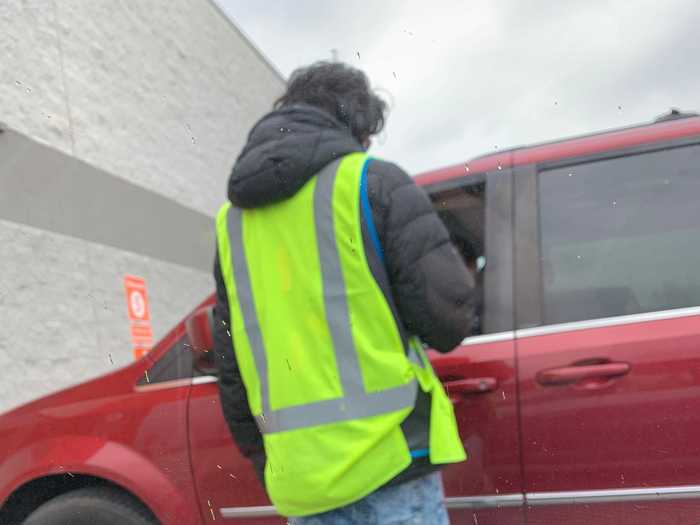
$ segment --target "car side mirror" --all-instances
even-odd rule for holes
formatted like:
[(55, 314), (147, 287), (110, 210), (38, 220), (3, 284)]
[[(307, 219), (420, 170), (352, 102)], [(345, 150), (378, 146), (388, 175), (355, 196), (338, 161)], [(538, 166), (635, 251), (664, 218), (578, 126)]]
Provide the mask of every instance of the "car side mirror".
[(192, 314), (185, 322), (186, 333), (189, 339), (194, 361), (195, 367), (204, 373), (213, 373), (215, 369), (213, 351), (214, 344), (213, 341), (213, 306), (207, 306), (199, 309)]

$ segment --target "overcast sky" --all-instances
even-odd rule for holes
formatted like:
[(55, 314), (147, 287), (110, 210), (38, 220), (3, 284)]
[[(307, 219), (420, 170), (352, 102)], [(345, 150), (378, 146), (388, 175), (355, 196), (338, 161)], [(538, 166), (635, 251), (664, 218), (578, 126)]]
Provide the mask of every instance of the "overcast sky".
[(648, 121), (673, 107), (700, 111), (700, 3), (695, 0), (581, 0), (577, 1), (477, 0), (447, 1), (384, 0), (372, 2), (357, 0), (268, 0), (262, 3), (245, 0), (216, 0), (285, 76), (300, 65), (331, 57), (331, 50), (336, 48), (339, 59), (364, 70), (392, 107), (387, 126), (370, 153), (396, 162), (413, 173), (462, 161), (493, 150)]

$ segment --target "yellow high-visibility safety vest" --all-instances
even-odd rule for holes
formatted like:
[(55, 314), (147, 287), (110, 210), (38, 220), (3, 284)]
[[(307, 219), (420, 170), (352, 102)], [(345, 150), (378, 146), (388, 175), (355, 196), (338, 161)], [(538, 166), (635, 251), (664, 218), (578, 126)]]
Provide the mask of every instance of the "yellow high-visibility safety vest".
[(467, 458), (459, 436), (452, 406), (417, 340), (405, 347), (389, 304), (369, 268), (361, 232), (361, 190), (364, 186), (368, 156), (354, 152), (328, 165), (291, 198), (268, 206), (242, 210), (227, 203), (219, 211), (216, 222), (219, 257), (231, 312), (230, 327), (236, 355), (252, 413), (263, 436), (266, 454), (265, 483), (270, 499), (282, 515), (301, 516), (332, 510), (363, 498), (403, 471), (411, 462), (411, 455), (400, 425), (413, 409), (418, 388), (432, 395), (428, 453), (433, 464), (458, 462)]

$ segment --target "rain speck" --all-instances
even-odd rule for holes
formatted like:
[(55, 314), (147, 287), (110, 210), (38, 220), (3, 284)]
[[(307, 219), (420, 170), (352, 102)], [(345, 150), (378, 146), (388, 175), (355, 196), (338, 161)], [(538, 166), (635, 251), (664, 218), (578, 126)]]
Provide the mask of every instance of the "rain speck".
[(358, 59), (359, 59), (361, 58), (360, 53), (359, 51), (356, 52)]
[(193, 134), (192, 130), (189, 124), (185, 124), (185, 127), (189, 134), (190, 134), (191, 140), (193, 144), (196, 144), (196, 139)]
[(395, 79), (397, 79), (397, 77), (396, 72), (392, 72)]
[(111, 364), (114, 365), (114, 361), (113, 360), (111, 352), (110, 354), (109, 352), (108, 356)]

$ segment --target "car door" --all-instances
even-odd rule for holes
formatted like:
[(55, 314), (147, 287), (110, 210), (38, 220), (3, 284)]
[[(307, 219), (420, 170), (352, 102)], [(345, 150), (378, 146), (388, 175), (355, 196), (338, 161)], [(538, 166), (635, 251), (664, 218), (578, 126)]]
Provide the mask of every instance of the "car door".
[(217, 523), (226, 522), (256, 525), (279, 525), (287, 522), (277, 515), (253, 469), (251, 462), (241, 455), (234, 443), (221, 409), (216, 375), (201, 375), (194, 378), (189, 405), (189, 427), (191, 458), (200, 507), (204, 516), (205, 523)]
[(700, 366), (700, 146), (698, 137), (593, 157), (519, 168), (516, 173), (516, 304), (518, 368), (521, 396), (522, 442), (528, 523), (667, 524), (697, 524), (700, 520)]
[(470, 267), (482, 268), (484, 301), (479, 334), (465, 339), (461, 346), (448, 354), (430, 353), (432, 364), (453, 402), (460, 432), (469, 459), (465, 462), (449, 466), (443, 470), (446, 499), (452, 523), (505, 524), (522, 524), (524, 516), (517, 416), (517, 397), (513, 327), (512, 198), (511, 170), (506, 166), (500, 166), (495, 172), (465, 177), (428, 188), (436, 208)]

